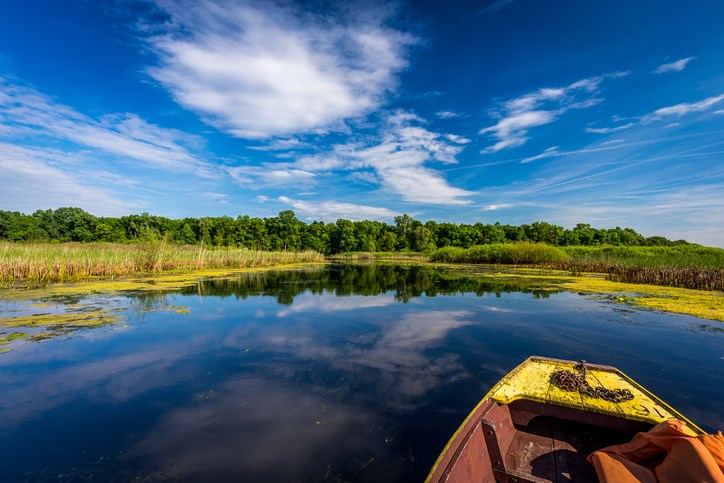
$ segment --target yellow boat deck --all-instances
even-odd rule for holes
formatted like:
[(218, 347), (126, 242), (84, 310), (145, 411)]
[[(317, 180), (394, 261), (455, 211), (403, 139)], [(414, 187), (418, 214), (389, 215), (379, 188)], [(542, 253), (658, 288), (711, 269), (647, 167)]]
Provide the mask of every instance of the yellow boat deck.
[(508, 404), (519, 399), (525, 399), (583, 411), (592, 412), (647, 423), (654, 425), (669, 419), (678, 419), (687, 423), (688, 432), (693, 435), (706, 434), (701, 429), (659, 398), (614, 367), (591, 364), (587, 364), (587, 380), (593, 386), (602, 386), (608, 389), (628, 389), (634, 396), (632, 400), (620, 402), (611, 402), (576, 392), (570, 392), (562, 389), (552, 382), (552, 374), (560, 369), (576, 372), (576, 364), (566, 361), (532, 356), (509, 373), (492, 388), (487, 396), (499, 404)]

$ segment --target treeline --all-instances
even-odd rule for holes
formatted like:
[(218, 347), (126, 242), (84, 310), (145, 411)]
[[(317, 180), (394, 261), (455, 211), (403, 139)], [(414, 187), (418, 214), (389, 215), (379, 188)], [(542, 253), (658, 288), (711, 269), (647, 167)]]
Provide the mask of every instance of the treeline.
[(340, 219), (333, 223), (316, 222), (306, 223), (298, 219), (292, 210), (281, 211), (277, 217), (253, 218), (248, 216), (187, 218), (175, 220), (146, 213), (115, 218), (109, 217), (97, 217), (79, 208), (59, 208), (55, 210), (39, 210), (31, 215), (0, 210), (0, 240), (18, 242), (114, 242), (127, 243), (160, 236), (173, 243), (191, 245), (222, 246), (274, 251), (313, 250), (326, 254), (335, 254), (347, 252), (382, 252), (407, 251), (428, 252), (441, 247), (469, 248), (478, 245), (526, 241), (544, 243), (555, 246), (667, 246), (687, 244), (684, 240), (672, 241), (660, 236), (645, 237), (630, 228), (596, 229), (587, 224), (578, 224), (572, 230), (544, 222), (520, 225), (439, 223), (434, 221), (421, 222), (406, 214), (395, 217), (393, 225), (376, 221), (354, 221)]

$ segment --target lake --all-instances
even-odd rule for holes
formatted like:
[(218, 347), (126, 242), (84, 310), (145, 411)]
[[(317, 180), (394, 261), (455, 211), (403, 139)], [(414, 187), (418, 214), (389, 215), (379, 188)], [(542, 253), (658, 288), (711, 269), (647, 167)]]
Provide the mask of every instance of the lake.
[[(14, 341), (11, 352), (0, 354), (0, 474), (4, 481), (330, 481), (422, 481), (445, 443), (475, 404), (499, 378), (532, 354), (615, 365), (707, 430), (724, 429), (724, 323), (633, 308), (602, 297), (538, 290), (425, 267), (378, 264), (352, 264), (251, 274), (202, 281), (180, 292), (81, 297), (73, 301), (118, 308), (125, 319), (119, 324), (83, 330), (40, 342)], [(0, 301), (0, 311), (18, 313), (44, 310), (23, 302)]]

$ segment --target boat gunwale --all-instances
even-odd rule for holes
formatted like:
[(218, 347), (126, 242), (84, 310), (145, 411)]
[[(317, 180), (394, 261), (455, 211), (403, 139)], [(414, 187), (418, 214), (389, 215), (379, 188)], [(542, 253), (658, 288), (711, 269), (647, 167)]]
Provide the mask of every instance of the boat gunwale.
[[(497, 404), (509, 404), (517, 400), (523, 399), (566, 408), (568, 407), (553, 402), (523, 395), (502, 403), (495, 399), (495, 394), (524, 367), (532, 363), (546, 363), (572, 365), (577, 365), (575, 361), (532, 355), (527, 358), (504, 376), (491, 388), (466, 417), (448, 441), (440, 453), (424, 482), (430, 483), (434, 474), (451, 448), (458, 440), (464, 430), (471, 420), (485, 404), (492, 401)], [(652, 401), (664, 408), (677, 418), (681, 420), (698, 436), (707, 433), (657, 396), (617, 368), (612, 366), (592, 363), (587, 363), (587, 368), (617, 374)], [(653, 424), (650, 419), (632, 417), (628, 413), (623, 416), (617, 416), (623, 419)], [(574, 410), (576, 408), (567, 408)]]

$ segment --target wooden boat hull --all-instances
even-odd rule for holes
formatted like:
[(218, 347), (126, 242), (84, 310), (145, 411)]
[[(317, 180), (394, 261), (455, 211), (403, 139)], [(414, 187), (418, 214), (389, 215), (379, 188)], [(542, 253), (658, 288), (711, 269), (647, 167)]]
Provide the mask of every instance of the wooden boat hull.
[(567, 392), (552, 382), (552, 374), (557, 370), (575, 370), (576, 362), (532, 356), (512, 371), (493, 387), (469, 415), (447, 444), (427, 478), (427, 482), (500, 482), (597, 481), (593, 468), (585, 459), (592, 452), (603, 447), (628, 441), (638, 432), (647, 430), (660, 422), (670, 419), (678, 419), (686, 422), (689, 433), (696, 435), (705, 433), (667, 404), (613, 367), (588, 364), (588, 377), (593, 382), (608, 388), (630, 389), (634, 397), (631, 401), (614, 403), (590, 397), (577, 392)]

